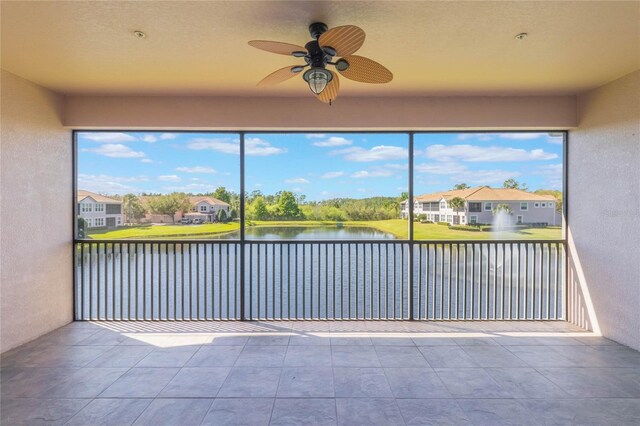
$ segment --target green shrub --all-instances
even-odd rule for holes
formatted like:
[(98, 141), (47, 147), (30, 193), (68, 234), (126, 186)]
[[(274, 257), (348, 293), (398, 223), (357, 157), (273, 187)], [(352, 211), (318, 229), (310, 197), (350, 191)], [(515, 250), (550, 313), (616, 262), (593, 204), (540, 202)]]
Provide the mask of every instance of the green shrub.
[(448, 226), (450, 225), (449, 222), (444, 222), (440, 221), (442, 222), (437, 222), (438, 225)]
[(478, 227), (462, 225), (453, 225), (449, 226), (449, 229), (454, 230), (467, 231), (476, 232), (480, 232), (480, 228)]

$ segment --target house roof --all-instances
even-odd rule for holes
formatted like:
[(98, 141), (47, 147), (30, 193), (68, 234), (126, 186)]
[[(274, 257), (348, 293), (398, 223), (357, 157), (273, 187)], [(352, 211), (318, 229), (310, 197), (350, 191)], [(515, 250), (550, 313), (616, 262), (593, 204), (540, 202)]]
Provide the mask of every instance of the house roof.
[(555, 197), (551, 195), (541, 195), (516, 189), (502, 188), (492, 188), (485, 186), (478, 187), (461, 190), (456, 190), (444, 191), (416, 196), (415, 200), (419, 202), (437, 202), (444, 198), (448, 201), (455, 197), (459, 197), (469, 201), (555, 201)]
[(85, 190), (77, 190), (77, 202), (80, 202), (86, 198), (90, 197), (97, 202), (115, 204), (122, 204), (122, 201)]
[(229, 204), (213, 197), (205, 196), (192, 196), (194, 197), (189, 197), (189, 200), (191, 204), (195, 204), (196, 205), (204, 201), (211, 205), (216, 205), (229, 206)]

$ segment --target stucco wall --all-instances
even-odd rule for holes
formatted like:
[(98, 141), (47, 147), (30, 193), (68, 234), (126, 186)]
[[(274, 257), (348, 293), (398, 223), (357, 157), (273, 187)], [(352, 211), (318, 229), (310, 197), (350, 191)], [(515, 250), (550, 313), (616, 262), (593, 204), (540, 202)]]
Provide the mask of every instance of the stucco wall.
[(229, 129), (233, 130), (254, 129), (334, 129), (397, 130), (476, 129), (564, 129), (576, 127), (575, 96), (489, 97), (429, 97), (379, 98), (341, 98), (331, 106), (322, 103), (310, 96), (302, 98), (162, 97), (92, 96), (68, 96), (65, 100), (65, 126), (77, 128), (146, 128)]
[(1, 76), (0, 171), (1, 186), (0, 201), (0, 352), (5, 351), (35, 338), (67, 323), (72, 320), (71, 209), (71, 153), (70, 132), (61, 126), (63, 98), (28, 81), (2, 70)]
[[(605, 336), (640, 350), (640, 70), (578, 97), (578, 129), (569, 134), (569, 189), (568, 193), (569, 233), (572, 261), (570, 267), (570, 286), (580, 304), (574, 306), (571, 320), (601, 331)], [(590, 310), (595, 314), (595, 318), (587, 318)]]

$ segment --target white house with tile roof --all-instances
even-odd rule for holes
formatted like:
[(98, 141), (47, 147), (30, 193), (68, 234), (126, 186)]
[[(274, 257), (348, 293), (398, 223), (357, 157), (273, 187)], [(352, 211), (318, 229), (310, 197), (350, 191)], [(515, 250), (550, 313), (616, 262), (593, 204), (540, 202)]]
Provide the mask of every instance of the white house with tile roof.
[[(416, 196), (414, 200), (414, 216), (426, 214), (426, 220), (434, 222), (446, 222), (453, 225), (463, 224), (462, 225), (479, 223), (488, 224), (492, 223), (494, 209), (499, 205), (508, 205), (511, 212), (509, 216), (512, 224), (561, 225), (561, 215), (557, 210), (557, 199), (551, 195), (541, 195), (516, 189), (502, 188), (492, 188), (485, 186), (466, 189), (445, 191)], [(464, 205), (457, 210), (450, 205), (451, 200), (457, 197), (464, 199)], [(401, 218), (408, 217), (407, 199), (401, 203)]]
[(78, 216), (85, 220), (87, 228), (112, 228), (122, 226), (124, 222), (124, 218), (122, 206), (122, 201), (84, 190), (77, 190), (77, 212)]

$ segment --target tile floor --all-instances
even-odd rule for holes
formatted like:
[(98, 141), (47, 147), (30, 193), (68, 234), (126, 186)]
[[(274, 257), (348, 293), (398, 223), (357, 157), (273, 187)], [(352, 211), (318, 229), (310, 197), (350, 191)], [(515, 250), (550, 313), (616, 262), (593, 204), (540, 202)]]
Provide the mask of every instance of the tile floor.
[(289, 425), (391, 425), (414, 424), (491, 425), (543, 425), (547, 424), (608, 425), (640, 424), (640, 353), (562, 322), (184, 322), (98, 323), (80, 322), (71, 324), (1, 356), (0, 401), (1, 424), (6, 425), (66, 424), (71, 425), (198, 425), (202, 424)]

